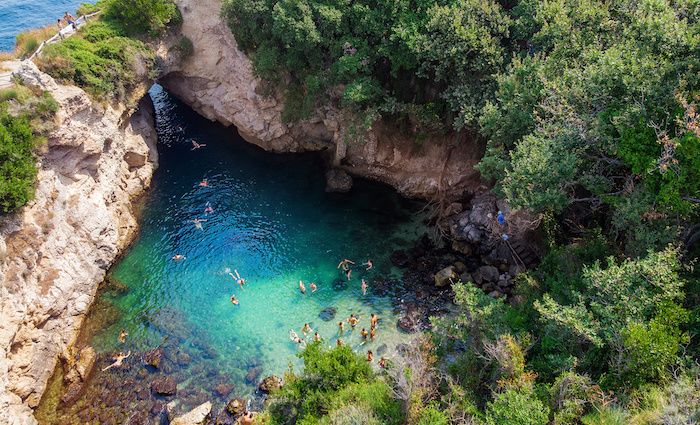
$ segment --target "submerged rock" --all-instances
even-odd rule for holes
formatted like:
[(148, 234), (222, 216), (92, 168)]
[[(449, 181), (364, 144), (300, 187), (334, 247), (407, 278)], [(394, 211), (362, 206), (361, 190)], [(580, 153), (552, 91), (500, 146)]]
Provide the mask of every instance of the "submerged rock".
[(241, 398), (234, 398), (227, 403), (226, 407), (226, 411), (235, 417), (237, 417), (241, 415), (245, 412), (246, 408), (246, 401)]
[(172, 395), (176, 394), (177, 390), (177, 384), (174, 378), (170, 376), (156, 378), (152, 383), (151, 388), (153, 392), (159, 395)]
[(339, 169), (330, 169), (326, 174), (326, 187), (325, 191), (328, 192), (346, 193), (350, 191), (353, 185), (353, 179), (348, 173), (343, 170)]
[(199, 425), (204, 424), (211, 412), (212, 406), (211, 402), (206, 402), (197, 407), (189, 412), (183, 415), (174, 418), (170, 423), (170, 425)]
[(215, 394), (216, 394), (221, 397), (226, 397), (233, 391), (234, 387), (232, 384), (223, 383), (219, 383), (214, 389)]
[(159, 368), (161, 360), (163, 354), (163, 350), (161, 348), (157, 348), (148, 352), (144, 355), (144, 361), (146, 364), (155, 368)]
[(262, 369), (259, 367), (254, 367), (249, 369), (246, 375), (245, 379), (246, 383), (251, 384), (253, 384), (258, 381), (258, 379), (262, 372)]
[(334, 319), (338, 310), (334, 307), (325, 307), (319, 314), (319, 318), (324, 321), (330, 321)]
[(264, 393), (269, 393), (282, 387), (282, 379), (274, 375), (272, 375), (263, 379), (259, 385), (258, 389)]

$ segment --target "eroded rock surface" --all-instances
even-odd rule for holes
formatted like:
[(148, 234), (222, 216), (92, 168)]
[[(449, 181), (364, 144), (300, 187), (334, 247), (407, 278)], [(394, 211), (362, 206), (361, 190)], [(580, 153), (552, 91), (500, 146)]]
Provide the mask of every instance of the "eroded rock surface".
[(138, 225), (131, 210), (131, 201), (148, 187), (157, 161), (151, 103), (141, 102), (139, 111), (129, 118), (130, 112), (118, 107), (96, 105), (79, 88), (60, 85), (30, 63), (24, 63), (17, 74), (28, 84), (48, 90), (60, 105), (57, 128), (48, 139), (46, 148), (40, 157), (35, 199), (15, 214), (4, 218), (0, 224), (0, 384), (0, 424), (31, 424), (36, 422), (31, 411), (39, 402), (59, 355), (72, 345), (84, 316), (107, 269), (133, 237)]

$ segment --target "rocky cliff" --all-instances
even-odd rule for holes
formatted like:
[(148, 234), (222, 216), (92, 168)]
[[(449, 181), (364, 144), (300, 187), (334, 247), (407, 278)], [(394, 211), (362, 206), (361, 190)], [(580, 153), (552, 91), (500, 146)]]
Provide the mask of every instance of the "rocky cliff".
[(261, 83), (255, 76), (249, 59), (239, 50), (235, 39), (220, 15), (221, 0), (176, 0), (183, 16), (182, 34), (191, 40), (194, 48), (190, 57), (167, 70), (161, 82), (167, 89), (204, 116), (227, 125), (234, 125), (245, 139), (269, 151), (278, 152), (324, 151), (328, 153), (329, 164), (355, 175), (388, 183), (407, 196), (429, 199), (441, 194), (453, 199), (473, 194), (484, 189), (478, 173), (473, 168), (483, 154), (483, 146), (475, 141), (456, 141), (455, 136), (435, 137), (418, 144), (413, 138), (380, 124), (360, 137), (348, 137), (349, 129), (341, 112), (333, 108), (318, 109), (313, 117), (305, 122), (288, 125), (282, 121), (282, 104), (276, 97), (262, 96)]
[(58, 85), (52, 78), (38, 71), (32, 63), (25, 63), (17, 74), (26, 84), (48, 90), (60, 105), (57, 128), (50, 136), (41, 157), (35, 199), (17, 213), (0, 221), (0, 379), (0, 424), (35, 424), (31, 409), (37, 405), (56, 364), (57, 356), (72, 344), (86, 312), (108, 268), (133, 237), (138, 226), (131, 208), (133, 199), (148, 187), (157, 162), (151, 103), (142, 101), (134, 114), (121, 108), (94, 104), (79, 88)]

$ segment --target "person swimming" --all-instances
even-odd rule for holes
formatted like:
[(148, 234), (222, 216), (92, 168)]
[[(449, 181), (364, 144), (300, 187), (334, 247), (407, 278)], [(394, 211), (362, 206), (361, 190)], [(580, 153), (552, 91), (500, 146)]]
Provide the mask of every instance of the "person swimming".
[(379, 361), (378, 364), (380, 368), (386, 368), (386, 359), (382, 356)]
[(303, 281), (300, 280), (299, 283), (299, 289), (302, 294), (306, 294), (306, 288), (303, 282)]
[(317, 291), (317, 285), (315, 283), (311, 282), (310, 284), (311, 292), (313, 293)]
[(347, 321), (351, 326), (354, 329), (359, 321), (359, 319), (353, 314), (351, 314)]
[(370, 332), (370, 339), (373, 340), (375, 339), (376, 333), (376, 329), (375, 327), (371, 327)]
[(348, 259), (344, 259), (338, 264), (337, 268), (343, 270), (348, 280), (350, 280), (352, 271), (350, 268), (351, 263), (352, 265), (356, 264), (354, 262)]
[(378, 323), (379, 318), (375, 313), (371, 314), (371, 327), (376, 327)]
[(362, 338), (362, 339), (366, 340), (369, 334), (365, 328), (362, 328), (360, 334)]
[(235, 295), (232, 295), (230, 299), (231, 303), (234, 305), (239, 305), (239, 302)]
[(313, 331), (308, 323), (305, 323), (301, 331), (305, 336), (309, 333)]
[(367, 267), (366, 268), (367, 271), (373, 268), (373, 263), (372, 259), (368, 259), (366, 263), (364, 263), (362, 264)]
[(367, 360), (368, 362), (372, 362), (374, 357), (372, 350), (368, 350), (367, 353)]
[(298, 336), (298, 335), (294, 330), (290, 330), (289, 334), (290, 340), (298, 344), (302, 344), (304, 341), (303, 339)]
[(234, 279), (234, 281), (238, 284), (242, 290), (246, 282), (240, 275), (237, 270), (234, 269), (235, 274), (230, 272), (227, 273)]
[(120, 331), (118, 338), (119, 342), (123, 344), (126, 342), (126, 338), (128, 335), (128, 334), (125, 329), (122, 328)]
[(205, 206), (204, 213), (205, 214), (209, 214), (214, 212), (214, 210), (211, 205), (210, 202), (207, 202)]
[(124, 360), (130, 356), (131, 352), (129, 350), (128, 354), (124, 355), (122, 351), (116, 356), (113, 358), (114, 362), (110, 365), (101, 370), (103, 371), (103, 372), (114, 367), (121, 367), (123, 360)]
[(368, 285), (365, 279), (362, 279), (361, 288), (363, 296), (364, 294), (365, 296), (367, 291)]
[(174, 261), (178, 262), (186, 259), (186, 257), (180, 254), (175, 254), (171, 259)]
[(206, 178), (202, 180), (199, 184), (200, 187), (209, 187), (208, 178), (207, 180)]
[(196, 229), (203, 230), (203, 227), (201, 223), (207, 221), (207, 219), (202, 219), (196, 218), (191, 221), (195, 224)]
[(321, 342), (321, 338), (319, 334), (317, 333), (319, 332), (315, 332), (314, 337), (314, 341), (317, 342)]
[(340, 347), (344, 345), (344, 342), (340, 338), (336, 340), (336, 346), (339, 347)]
[(196, 141), (193, 139), (192, 138), (191, 142), (193, 146), (192, 151), (205, 147), (206, 147), (206, 144), (201, 144)]
[(339, 330), (339, 334), (343, 335), (342, 334), (344, 331), (344, 323), (343, 321), (339, 321), (338, 324)]

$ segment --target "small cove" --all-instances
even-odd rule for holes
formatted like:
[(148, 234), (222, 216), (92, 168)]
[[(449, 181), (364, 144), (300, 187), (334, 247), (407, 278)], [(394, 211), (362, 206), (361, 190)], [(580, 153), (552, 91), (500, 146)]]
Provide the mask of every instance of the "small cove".
[[(394, 250), (410, 248), (425, 232), (420, 204), (400, 197), (388, 187), (360, 180), (349, 194), (325, 194), (324, 164), (317, 154), (269, 154), (245, 142), (233, 131), (203, 119), (156, 85), (150, 92), (155, 104), (160, 167), (142, 204), (140, 237), (111, 271), (112, 281), (119, 283), (102, 292), (89, 318), (83, 339), (97, 350), (99, 357), (93, 377), (85, 393), (71, 408), (60, 408), (49, 418), (39, 415), (44, 423), (84, 422), (119, 423), (135, 412), (146, 412), (176, 398), (181, 412), (209, 399), (221, 405), (233, 396), (251, 397), (259, 380), (270, 374), (282, 375), (289, 366), (299, 367), (298, 346), (289, 339), (290, 328), (302, 336), (301, 327), (308, 322), (329, 347), (337, 344), (338, 322), (355, 313), (361, 319), (356, 331), (348, 327), (340, 338), (361, 354), (370, 349), (391, 359), (397, 345), (412, 338), (397, 329), (398, 306), (402, 301), (401, 272), (392, 266), (389, 257)], [(167, 374), (177, 380), (177, 397), (154, 397), (149, 386), (153, 379)], [(359, 330), (368, 326), (371, 312), (381, 317), (376, 341), (363, 342)], [(158, 370), (145, 367), (142, 353), (162, 346), (164, 357)], [(99, 372), (118, 351), (133, 353), (123, 368)], [(349, 282), (336, 266), (345, 257), (357, 262)], [(236, 271), (247, 281), (241, 290), (228, 273)], [(117, 340), (121, 328), (130, 333), (123, 345)], [(320, 313), (327, 308), (335, 309), (335, 316), (320, 318)], [(363, 297), (360, 279), (367, 279), (370, 289)], [(375, 267), (368, 271), (359, 264), (371, 258)], [(300, 294), (298, 280), (306, 282), (307, 295)], [(192, 139), (207, 146), (192, 151)], [(311, 294), (309, 282), (318, 283), (318, 292)], [(233, 293), (241, 301), (236, 307), (229, 300)], [(187, 257), (181, 261), (170, 260), (176, 253)], [(192, 221), (200, 218), (201, 228)], [(199, 185), (205, 178), (209, 186)], [(214, 212), (204, 212), (209, 205)]]

